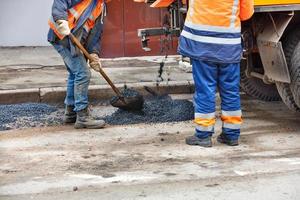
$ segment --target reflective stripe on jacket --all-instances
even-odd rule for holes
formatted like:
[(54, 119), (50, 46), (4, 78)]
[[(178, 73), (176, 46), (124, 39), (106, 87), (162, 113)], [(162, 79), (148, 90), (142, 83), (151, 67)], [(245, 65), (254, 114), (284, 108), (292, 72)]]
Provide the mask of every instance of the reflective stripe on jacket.
[(179, 42), (179, 53), (185, 56), (200, 60), (217, 62), (222, 63), (231, 63), (240, 62), (242, 50), (241, 41), (241, 21), (249, 19), (252, 15), (254, 11), (253, 4), (253, 0), (190, 0), (190, 5), (183, 30)]
[[(69, 27), (72, 32), (74, 31), (83, 25), (83, 26), (87, 33), (94, 27), (96, 19), (101, 15), (103, 8), (103, 0), (82, 0), (82, 1), (67, 10), (68, 17)], [(48, 23), (50, 27), (58, 37), (61, 41), (64, 37), (57, 31), (57, 25), (54, 20), (52, 16), (48, 22)]]

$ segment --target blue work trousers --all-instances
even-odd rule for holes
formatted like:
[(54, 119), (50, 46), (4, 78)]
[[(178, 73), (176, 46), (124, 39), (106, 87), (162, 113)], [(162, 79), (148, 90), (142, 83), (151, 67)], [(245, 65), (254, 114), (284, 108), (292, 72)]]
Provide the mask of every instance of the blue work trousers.
[(229, 139), (234, 140), (238, 139), (240, 134), (240, 128), (242, 121), (241, 115), (240, 92), (240, 63), (225, 64), (209, 62), (192, 59), (193, 75), (195, 86), (194, 102), (195, 110), (196, 136), (202, 138), (210, 137), (214, 132), (214, 127), (216, 120), (216, 116), (215, 112), (216, 106), (216, 90), (219, 89), (221, 100), (221, 119), (223, 123), (222, 127), (222, 131)]
[(74, 112), (75, 111), (77, 112), (84, 109), (88, 106), (88, 89), (90, 81), (91, 75), (91, 73), (88, 64), (87, 66), (87, 61), (83, 55), (81, 54), (75, 57), (72, 56), (70, 50), (61, 45), (57, 44), (54, 44), (53, 46), (61, 56), (63, 59), (66, 67), (69, 73), (67, 83), (67, 90), (65, 99), (64, 103), (67, 105), (71, 106), (75, 106)]

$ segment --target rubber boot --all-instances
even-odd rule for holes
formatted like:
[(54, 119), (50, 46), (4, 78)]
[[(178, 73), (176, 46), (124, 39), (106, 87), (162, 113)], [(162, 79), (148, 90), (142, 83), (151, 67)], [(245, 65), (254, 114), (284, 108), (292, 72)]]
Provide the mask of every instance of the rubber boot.
[(64, 123), (67, 124), (75, 123), (76, 121), (76, 117), (77, 115), (75, 111), (74, 110), (75, 107), (70, 105), (66, 105), (65, 109), (64, 118)]
[(102, 120), (95, 120), (90, 114), (88, 108), (86, 108), (78, 112), (77, 113), (77, 119), (75, 124), (75, 128), (77, 129), (81, 129), (85, 128), (90, 129), (99, 129), (104, 127), (105, 126), (105, 122)]
[(196, 136), (190, 136), (186, 138), (186, 144), (191, 145), (196, 145), (204, 147), (212, 147), (212, 144), (211, 137), (203, 138), (204, 139), (199, 138)]
[(217, 141), (220, 143), (226, 144), (230, 146), (238, 146), (239, 144), (238, 140), (231, 140), (223, 133), (222, 133), (217, 137)]

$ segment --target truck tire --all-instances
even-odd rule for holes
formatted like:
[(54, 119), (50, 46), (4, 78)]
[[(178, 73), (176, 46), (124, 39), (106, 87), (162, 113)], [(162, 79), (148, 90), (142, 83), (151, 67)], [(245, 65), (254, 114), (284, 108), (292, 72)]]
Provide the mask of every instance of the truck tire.
[(300, 109), (300, 39), (296, 47), (292, 56), (290, 72), (291, 72), (291, 82), (290, 86), (295, 102)]
[[(291, 75), (293, 74), (291, 70), (291, 62), (294, 51), (296, 47), (300, 40), (300, 29), (296, 29), (298, 30), (291, 31), (283, 40), (282, 45), (283, 43), (283, 48), (285, 55), (290, 74)], [(300, 112), (300, 110), (298, 106), (295, 101), (290, 85), (290, 84), (280, 82), (276, 82), (276, 85), (279, 93), (283, 101), (289, 109), (296, 112)]]
[(278, 101), (281, 99), (279, 95), (275, 85), (273, 83), (272, 85), (266, 84), (260, 79), (253, 77), (249, 78), (246, 76), (245, 69), (246, 71), (245, 67), (241, 67), (241, 87), (244, 92), (249, 95), (258, 99), (265, 101)]
[(283, 102), (284, 102), (287, 107), (292, 111), (296, 112), (300, 112), (300, 110), (295, 101), (290, 88), (290, 84), (278, 82), (277, 81), (276, 85)]

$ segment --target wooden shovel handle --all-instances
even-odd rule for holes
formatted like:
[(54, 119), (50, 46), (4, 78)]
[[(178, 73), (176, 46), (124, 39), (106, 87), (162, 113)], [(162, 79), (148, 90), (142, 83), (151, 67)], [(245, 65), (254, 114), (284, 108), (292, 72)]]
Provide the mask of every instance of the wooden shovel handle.
[[(72, 41), (83, 53), (88, 59), (88, 60), (93, 61), (94, 59), (83, 46), (77, 38), (71, 33), (70, 33), (69, 37), (70, 37)], [(117, 88), (111, 80), (103, 70), (100, 64), (99, 71), (99, 72), (102, 76), (107, 82), (111, 87), (117, 95), (117, 96), (122, 97), (122, 95), (118, 88)]]

